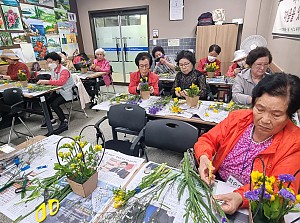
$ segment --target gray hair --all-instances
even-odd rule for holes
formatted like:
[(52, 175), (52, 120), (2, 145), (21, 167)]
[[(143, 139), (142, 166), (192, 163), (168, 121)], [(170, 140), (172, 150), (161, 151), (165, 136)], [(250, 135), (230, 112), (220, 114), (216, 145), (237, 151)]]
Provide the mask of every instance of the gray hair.
[(95, 50), (95, 55), (101, 53), (105, 56), (105, 50), (101, 48), (99, 48)]

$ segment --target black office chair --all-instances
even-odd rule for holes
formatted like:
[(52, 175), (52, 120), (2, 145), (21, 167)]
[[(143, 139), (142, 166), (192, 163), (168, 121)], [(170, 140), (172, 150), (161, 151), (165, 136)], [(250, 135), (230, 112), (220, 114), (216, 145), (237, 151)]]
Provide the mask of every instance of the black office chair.
[[(177, 120), (167, 119), (156, 119), (158, 120), (149, 121), (141, 132), (139, 136), (134, 143), (139, 143), (148, 147), (152, 147), (160, 149), (175, 151), (175, 152), (182, 153), (186, 152), (188, 148), (193, 148), (198, 139), (199, 133), (197, 128), (185, 122)], [(136, 145), (134, 144), (131, 146), (133, 147)]]
[(22, 94), (22, 90), (18, 88), (8, 88), (3, 91), (3, 98), (2, 98), (5, 108), (9, 112), (5, 114), (8, 116), (12, 116), (12, 121), (9, 135), (8, 140), (8, 145), (11, 141), (11, 136), (13, 131), (18, 137), (21, 137), (17, 134), (19, 133), (20, 134), (30, 136), (21, 132), (17, 132), (14, 128), (15, 123), (15, 119), (18, 118), (25, 127), (32, 137), (34, 137), (33, 133), (32, 133), (28, 127), (21, 118), (20, 115), (21, 112), (24, 111), (24, 106), (23, 104), (24, 102)]
[[(131, 142), (128, 140), (119, 140), (117, 134), (119, 133), (123, 133), (131, 135), (138, 136), (145, 125), (147, 121), (146, 115), (146, 111), (138, 105), (126, 104), (119, 104), (117, 105), (111, 106), (106, 116), (104, 117), (95, 124), (95, 128), (99, 128), (98, 129), (99, 138), (102, 133), (100, 130), (100, 125), (104, 120), (108, 119), (108, 122), (112, 129), (113, 139), (105, 142), (106, 149), (112, 149), (128, 155), (139, 157), (143, 156), (144, 150), (143, 146), (139, 142)], [(134, 143), (135, 145), (133, 148), (132, 145)]]

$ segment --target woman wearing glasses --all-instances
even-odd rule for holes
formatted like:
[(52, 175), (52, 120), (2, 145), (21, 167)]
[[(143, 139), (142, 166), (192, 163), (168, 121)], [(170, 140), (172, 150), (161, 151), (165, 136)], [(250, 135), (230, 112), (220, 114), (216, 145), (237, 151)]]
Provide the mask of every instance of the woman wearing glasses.
[[(185, 98), (187, 95), (186, 89), (190, 88), (191, 84), (193, 83), (198, 86), (199, 86), (200, 91), (198, 95), (200, 96), (200, 99), (206, 99), (207, 88), (205, 76), (199, 71), (194, 68), (196, 61), (195, 54), (187, 50), (183, 50), (177, 54), (176, 60), (178, 67), (179, 65), (180, 70), (176, 75), (172, 91), (173, 93), (173, 97), (181, 97)], [(175, 91), (176, 87), (181, 87), (181, 91)]]
[(140, 87), (142, 82), (147, 82), (149, 85), (150, 89), (149, 89), (151, 94), (154, 95), (159, 95), (158, 80), (158, 75), (157, 75), (149, 70), (152, 64), (152, 57), (149, 53), (143, 52), (142, 52), (137, 55), (135, 59), (135, 63), (138, 67), (138, 71), (136, 72), (132, 72), (130, 75), (130, 83), (128, 89), (129, 93), (132, 94), (139, 94), (140, 92)]
[(237, 103), (246, 105), (250, 105), (252, 101), (252, 90), (258, 83), (261, 80), (268, 74), (267, 71), (269, 65), (272, 61), (272, 56), (269, 50), (265, 47), (258, 47), (250, 51), (246, 59), (246, 63), (250, 68), (243, 71), (236, 76), (232, 90), (233, 101)]

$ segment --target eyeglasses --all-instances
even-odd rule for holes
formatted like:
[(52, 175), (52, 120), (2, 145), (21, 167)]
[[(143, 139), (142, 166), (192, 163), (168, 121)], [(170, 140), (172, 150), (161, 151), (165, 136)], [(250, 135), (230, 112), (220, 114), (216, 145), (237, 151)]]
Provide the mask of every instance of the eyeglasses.
[(259, 64), (261, 63), (258, 64), (254, 63), (254, 65), (256, 68), (263, 67), (269, 67), (269, 64)]
[(149, 65), (139, 65), (139, 68), (143, 69), (141, 68), (145, 69), (148, 69), (149, 67)]
[(190, 65), (192, 63), (188, 62), (190, 63), (179, 64), (179, 67), (186, 67)]

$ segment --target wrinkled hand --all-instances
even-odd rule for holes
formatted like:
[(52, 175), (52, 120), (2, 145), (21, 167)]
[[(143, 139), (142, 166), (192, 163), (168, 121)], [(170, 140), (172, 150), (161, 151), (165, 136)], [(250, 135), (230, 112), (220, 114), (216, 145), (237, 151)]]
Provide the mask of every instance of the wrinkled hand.
[[(212, 178), (210, 180), (209, 178), (209, 174), (210, 162), (211, 162), (207, 156), (206, 155), (202, 155), (199, 160), (200, 161), (198, 170), (199, 172), (200, 177), (205, 183), (209, 185), (214, 183), (215, 179), (215, 175), (212, 174)], [(216, 169), (212, 166), (211, 169), (212, 171)]]
[(140, 90), (140, 84), (141, 86), (140, 82), (137, 87), (137, 90)]
[(153, 86), (150, 86), (149, 89), (151, 94), (155, 93), (154, 92), (154, 90)]
[(234, 68), (234, 73), (236, 74), (241, 72), (241, 69), (240, 68), (236, 68), (235, 70)]
[(49, 83), (49, 81), (47, 80), (40, 80), (36, 83), (39, 85), (45, 85)]
[(243, 199), (241, 195), (239, 193), (235, 192), (231, 192), (231, 193), (216, 195), (215, 194), (214, 198), (219, 201), (223, 201), (223, 203), (221, 206), (222, 210), (227, 214), (231, 214), (235, 213), (242, 204), (243, 203)]

